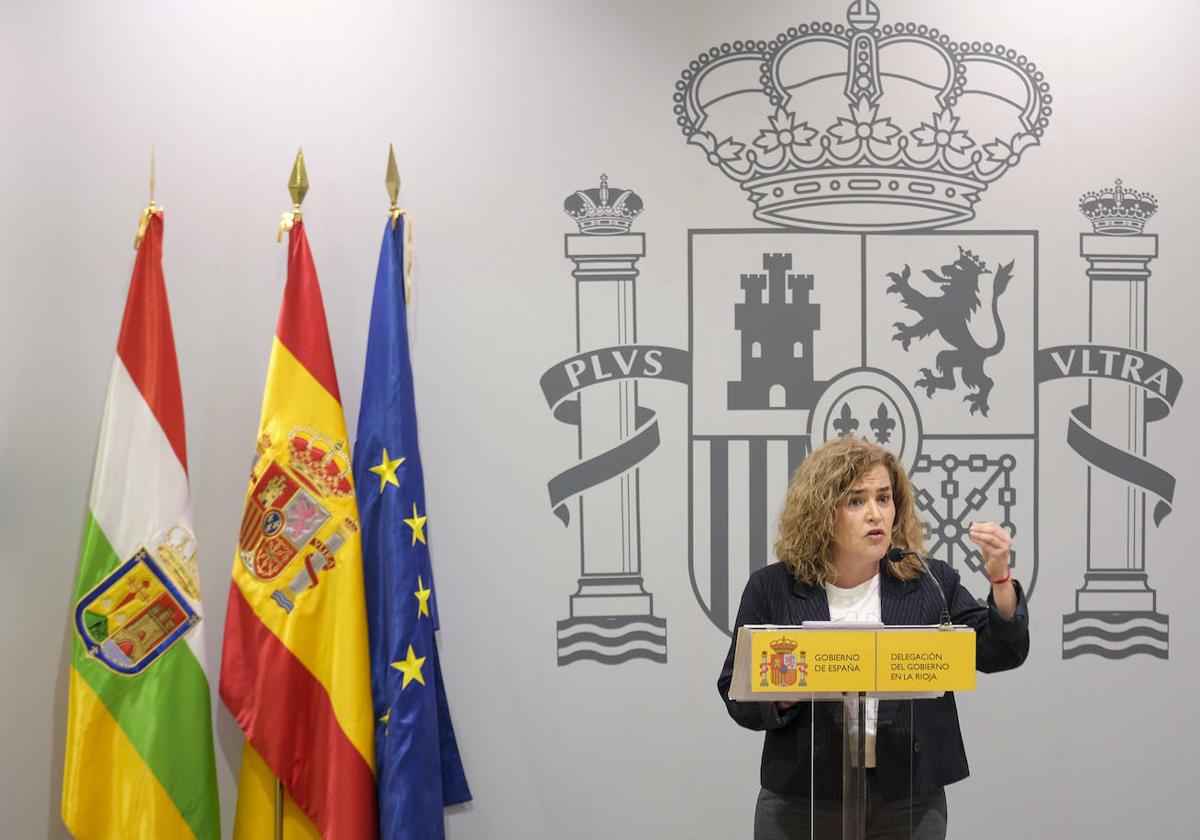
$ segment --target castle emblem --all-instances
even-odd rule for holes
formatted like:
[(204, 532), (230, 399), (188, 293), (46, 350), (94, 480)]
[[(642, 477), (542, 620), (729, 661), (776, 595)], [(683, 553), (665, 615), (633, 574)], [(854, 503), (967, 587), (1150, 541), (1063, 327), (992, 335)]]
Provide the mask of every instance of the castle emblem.
[(741, 334), (742, 347), (741, 380), (729, 382), (729, 405), (737, 409), (770, 408), (812, 408), (811, 404), (802, 404), (817, 391), (812, 354), (813, 335), (820, 327), (820, 306), (809, 301), (814, 279), (811, 275), (791, 274), (792, 258), (791, 254), (763, 254), (763, 268), (766, 274), (749, 273), (741, 276), (741, 287), (745, 293), (745, 300), (735, 305), (735, 327)]

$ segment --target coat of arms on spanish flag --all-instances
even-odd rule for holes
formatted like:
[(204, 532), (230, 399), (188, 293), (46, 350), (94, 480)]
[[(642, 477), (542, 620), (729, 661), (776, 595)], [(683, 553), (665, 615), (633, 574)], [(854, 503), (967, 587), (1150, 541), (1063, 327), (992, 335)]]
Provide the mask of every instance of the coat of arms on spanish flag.
[(322, 837), (326, 840), (359, 840), (378, 836), (374, 770), (373, 723), (359, 522), (347, 435), (319, 285), (302, 220), (296, 219), (290, 229), (287, 284), (271, 353), (258, 436), (232, 572), (219, 692), (247, 738), (240, 779), (234, 838), (272, 837), (277, 778), (285, 790), (284, 837)]

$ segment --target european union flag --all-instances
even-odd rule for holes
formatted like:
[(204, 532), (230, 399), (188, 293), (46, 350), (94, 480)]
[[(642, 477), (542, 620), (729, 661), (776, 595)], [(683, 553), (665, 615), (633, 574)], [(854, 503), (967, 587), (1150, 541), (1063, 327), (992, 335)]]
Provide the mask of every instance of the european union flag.
[(425, 503), (406, 322), (404, 259), (406, 218), (402, 215), (384, 233), (372, 307), (356, 447), (353, 462), (362, 526), (362, 543), (376, 728), (376, 758), (381, 836), (385, 840), (444, 838), (443, 807), (471, 799), (450, 717), (434, 633), (440, 627), (428, 546), (430, 522)]

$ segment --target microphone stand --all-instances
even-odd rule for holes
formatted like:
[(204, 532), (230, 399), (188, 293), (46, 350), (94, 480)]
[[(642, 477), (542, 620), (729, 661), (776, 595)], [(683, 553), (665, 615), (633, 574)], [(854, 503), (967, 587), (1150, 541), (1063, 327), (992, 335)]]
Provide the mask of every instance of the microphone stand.
[(920, 562), (926, 574), (934, 583), (942, 602), (942, 607), (940, 630), (950, 630), (952, 626), (948, 604), (944, 591), (940, 583), (932, 573), (925, 557), (916, 552), (893, 547), (886, 553), (885, 558), (892, 563), (898, 563), (904, 558), (908, 556), (916, 557)]

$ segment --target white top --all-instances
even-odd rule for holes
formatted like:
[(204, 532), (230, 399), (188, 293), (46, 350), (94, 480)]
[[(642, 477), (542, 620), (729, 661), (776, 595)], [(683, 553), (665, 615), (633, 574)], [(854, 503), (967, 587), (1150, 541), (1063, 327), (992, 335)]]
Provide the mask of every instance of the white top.
[[(881, 623), (881, 609), (880, 578), (877, 574), (868, 580), (852, 588), (842, 588), (827, 583), (825, 587), (832, 622)], [(865, 767), (876, 767), (875, 753), (878, 707), (878, 699), (867, 698), (865, 702), (866, 716)], [(857, 704), (848, 706), (846, 724), (852, 727), (850, 740), (852, 764), (857, 764)]]

